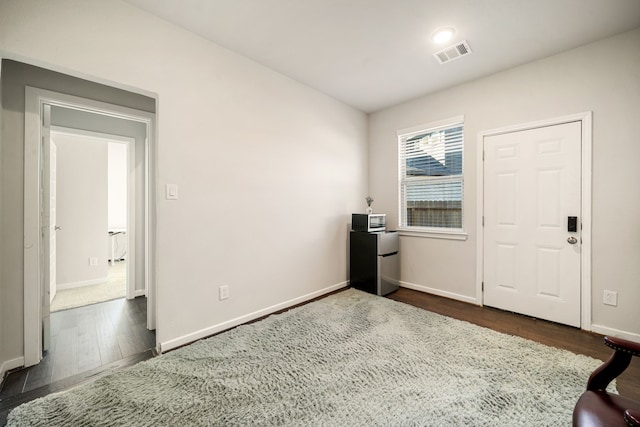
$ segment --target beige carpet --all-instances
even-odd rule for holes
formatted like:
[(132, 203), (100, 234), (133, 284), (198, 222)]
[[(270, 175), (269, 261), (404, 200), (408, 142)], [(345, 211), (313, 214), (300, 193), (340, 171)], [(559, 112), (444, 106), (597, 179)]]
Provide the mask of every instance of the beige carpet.
[(109, 266), (107, 282), (100, 284), (58, 291), (50, 307), (50, 311), (54, 312), (71, 308), (122, 298), (126, 296), (126, 261), (119, 261), (113, 266)]

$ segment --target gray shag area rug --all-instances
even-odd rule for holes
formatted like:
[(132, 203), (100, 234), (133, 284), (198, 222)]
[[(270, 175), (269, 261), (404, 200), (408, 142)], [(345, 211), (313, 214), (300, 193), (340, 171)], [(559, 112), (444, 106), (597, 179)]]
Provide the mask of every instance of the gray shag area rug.
[(8, 426), (193, 426), (267, 425), (306, 426), (570, 426), (573, 405), (585, 389), (587, 378), (601, 361), (500, 333), (387, 299), (350, 289), (317, 301), (170, 352), (62, 393), (53, 394), (25, 404), (13, 410), (8, 417)]

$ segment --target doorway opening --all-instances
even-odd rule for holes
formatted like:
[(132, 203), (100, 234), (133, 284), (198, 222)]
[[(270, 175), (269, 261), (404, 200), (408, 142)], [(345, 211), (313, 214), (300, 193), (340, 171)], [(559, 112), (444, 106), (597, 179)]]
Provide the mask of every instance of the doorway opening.
[[(73, 264), (67, 271), (78, 273), (80, 266), (86, 276), (78, 275), (73, 279), (65, 279), (71, 288), (79, 288), (108, 277), (108, 268), (124, 261), (126, 290), (125, 295), (129, 300), (139, 295), (146, 299), (146, 329), (155, 330), (155, 292), (152, 274), (153, 218), (150, 209), (153, 203), (152, 187), (154, 114), (142, 111), (26, 86), (25, 102), (25, 283), (24, 318), (25, 367), (37, 364), (51, 345), (51, 304), (57, 291), (63, 263), (57, 263), (62, 247), (55, 241), (66, 230), (57, 207), (67, 188), (61, 186), (65, 171), (52, 162), (52, 155), (60, 164), (61, 155), (66, 153), (80, 162), (66, 172), (76, 176), (67, 181), (86, 186), (66, 192), (84, 199), (83, 204), (65, 208), (71, 211), (86, 211), (92, 207), (101, 209), (91, 215), (77, 216), (69, 215), (69, 232), (82, 221), (77, 219), (91, 217), (89, 222), (100, 222), (99, 226), (87, 225), (94, 237), (83, 241), (77, 237), (68, 239), (64, 261)], [(114, 158), (126, 154), (124, 212), (109, 225), (108, 198), (108, 175), (109, 141), (112, 145)], [(103, 166), (100, 184), (92, 181), (87, 188), (85, 179), (77, 176), (80, 168), (90, 169)], [(68, 147), (100, 152), (92, 154), (101, 166), (91, 166), (87, 153), (79, 154)]]
[[(50, 170), (55, 172), (55, 186), (51, 183), (51, 193), (57, 196), (51, 199), (50, 208), (51, 216), (55, 218), (55, 242), (50, 247), (50, 259), (51, 267), (50, 288), (51, 313), (63, 310), (125, 297), (129, 299), (146, 294), (141, 279), (136, 283), (136, 237), (136, 214), (135, 138), (55, 125), (66, 117), (75, 117), (75, 111), (52, 107), (51, 143), (57, 155), (50, 158)], [(144, 127), (140, 126), (139, 133), (144, 136)]]

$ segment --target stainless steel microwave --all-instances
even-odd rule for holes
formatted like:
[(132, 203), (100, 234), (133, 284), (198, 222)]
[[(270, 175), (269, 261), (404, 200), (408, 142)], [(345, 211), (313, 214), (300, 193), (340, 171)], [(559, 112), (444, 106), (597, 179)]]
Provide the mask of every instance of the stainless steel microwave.
[(357, 231), (370, 232), (385, 231), (386, 227), (386, 214), (352, 214), (352, 230)]

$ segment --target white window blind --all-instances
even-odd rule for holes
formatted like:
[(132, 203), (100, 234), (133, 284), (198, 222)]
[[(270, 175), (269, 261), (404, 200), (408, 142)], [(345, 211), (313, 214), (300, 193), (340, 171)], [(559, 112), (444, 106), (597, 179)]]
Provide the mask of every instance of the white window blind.
[(462, 122), (456, 122), (442, 126), (429, 128), (399, 135), (399, 163), (400, 227), (422, 229), (446, 229), (459, 231), (463, 230), (463, 143), (464, 127)]

